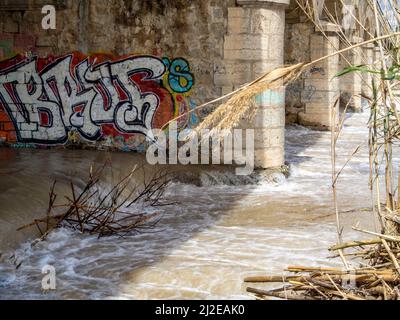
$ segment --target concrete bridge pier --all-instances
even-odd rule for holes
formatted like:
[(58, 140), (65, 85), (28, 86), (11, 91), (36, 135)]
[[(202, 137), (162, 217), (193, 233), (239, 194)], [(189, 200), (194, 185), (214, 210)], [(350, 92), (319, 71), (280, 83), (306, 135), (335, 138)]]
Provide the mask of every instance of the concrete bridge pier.
[[(360, 73), (356, 72), (352, 72), (340, 78), (341, 99), (341, 103), (344, 108), (348, 104), (351, 109), (356, 112), (362, 112), (362, 106), (361, 97), (363, 77)], [(343, 54), (347, 61), (342, 57), (340, 63), (341, 69), (348, 67), (350, 62), (350, 65), (362, 65), (362, 57), (361, 48), (356, 48)], [(353, 36), (352, 38), (351, 45), (355, 45), (362, 42), (364, 40), (359, 37)]]
[[(372, 95), (372, 81), (373, 75), (370, 73), (364, 73), (363, 76), (363, 81), (362, 90), (363, 94), (369, 97), (373, 96)], [(375, 44), (371, 43), (366, 45), (363, 48), (367, 62), (368, 66), (373, 64), (375, 60), (374, 49), (374, 45)]]
[[(332, 110), (340, 93), (339, 86), (339, 80), (332, 77), (339, 72), (339, 57), (335, 55), (315, 65), (309, 72), (305, 81), (305, 85), (302, 94), (302, 101), (305, 105), (305, 112), (299, 112), (299, 122), (304, 125), (324, 129), (329, 129), (336, 119), (332, 119)], [(337, 34), (338, 26), (331, 23), (323, 23), (321, 26), (321, 32), (316, 30), (311, 36), (310, 40), (311, 58), (312, 61), (335, 52), (339, 46), (339, 38)]]
[[(237, 0), (237, 7), (228, 8), (228, 29), (224, 41), (224, 57), (222, 70), (227, 70), (215, 76), (215, 84), (223, 88), (223, 93), (227, 93), (240, 86), (251, 81), (265, 73), (283, 65), (284, 51), (285, 9), (291, 0)], [(262, 168), (281, 167), (284, 163), (285, 103), (285, 87), (274, 90), (268, 90), (257, 97), (257, 109), (255, 117), (251, 122), (243, 121), (240, 127), (244, 129), (250, 128), (255, 130), (255, 168)]]

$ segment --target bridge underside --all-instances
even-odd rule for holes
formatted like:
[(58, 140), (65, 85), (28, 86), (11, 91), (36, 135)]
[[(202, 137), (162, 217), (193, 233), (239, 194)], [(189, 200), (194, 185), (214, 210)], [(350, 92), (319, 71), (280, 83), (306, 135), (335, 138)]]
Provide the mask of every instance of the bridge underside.
[[(12, 2), (0, 0), (0, 142), (19, 147), (85, 147), (126, 151), (143, 151), (147, 148), (146, 137), (152, 129), (159, 128), (173, 117), (191, 110), (197, 105), (231, 91), (282, 65), (310, 61), (335, 52), (344, 46), (340, 38), (341, 26), (327, 22), (322, 12), (317, 25), (312, 24), (297, 8), (294, 0), (210, 0), (194, 3), (184, 0), (174, 2), (148, 1), (127, 5), (123, 0), (118, 6), (92, 1), (46, 1), (54, 6), (57, 19), (56, 29), (43, 29), (42, 1), (37, 0)], [(348, 64), (362, 64), (361, 55), (371, 64), (376, 58), (377, 50), (372, 44), (342, 56), (334, 56), (314, 66), (289, 86), (267, 91), (257, 97), (257, 110), (253, 122), (243, 121), (240, 127), (255, 129), (255, 166), (261, 168), (279, 167), (285, 163), (284, 147), (285, 123), (296, 123), (317, 128), (330, 129), (338, 114), (333, 108), (348, 105), (355, 111), (362, 111), (360, 93), (370, 94), (370, 78), (351, 73), (339, 79), (333, 77)], [(180, 129), (195, 127), (209, 113), (210, 109), (193, 113), (180, 119), (178, 125)], [(363, 41), (366, 37), (353, 30), (351, 45)], [(333, 1), (314, 1), (314, 5), (332, 6)]]

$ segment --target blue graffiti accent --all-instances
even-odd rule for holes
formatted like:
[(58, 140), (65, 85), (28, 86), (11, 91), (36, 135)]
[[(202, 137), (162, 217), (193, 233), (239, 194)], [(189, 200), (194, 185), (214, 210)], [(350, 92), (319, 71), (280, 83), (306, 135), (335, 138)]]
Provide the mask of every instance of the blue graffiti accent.
[(35, 144), (31, 143), (20, 143), (18, 142), (13, 144), (12, 143), (11, 147), (16, 149), (23, 148), (31, 148), (35, 149), (38, 147)]
[[(189, 91), (193, 87), (194, 83), (194, 77), (190, 70), (189, 62), (182, 58), (175, 59), (171, 62), (168, 58), (163, 58), (163, 62), (169, 71), (168, 82), (172, 90), (177, 93), (185, 93)], [(182, 83), (182, 77), (184, 80), (184, 86)]]
[(146, 150), (146, 148), (144, 144), (143, 143), (139, 145), (136, 147), (137, 152), (145, 152)]

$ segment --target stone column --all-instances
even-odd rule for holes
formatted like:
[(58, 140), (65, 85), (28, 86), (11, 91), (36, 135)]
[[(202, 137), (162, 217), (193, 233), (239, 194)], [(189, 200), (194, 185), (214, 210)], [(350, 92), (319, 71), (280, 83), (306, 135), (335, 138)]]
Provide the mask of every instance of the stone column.
[[(305, 112), (299, 112), (299, 121), (302, 124), (320, 129), (329, 129), (336, 119), (332, 119), (332, 109), (340, 94), (338, 79), (333, 76), (339, 72), (339, 57), (336, 55), (315, 65), (311, 69), (305, 81), (304, 89), (302, 93), (302, 101), (305, 105)], [(335, 52), (339, 46), (339, 38), (337, 34), (338, 26), (331, 23), (324, 23), (320, 26), (324, 33), (317, 31), (311, 35), (310, 41), (311, 59), (312, 61)]]
[[(240, 86), (253, 80), (263, 74), (283, 65), (284, 51), (285, 8), (291, 0), (237, 0), (238, 7), (228, 8), (228, 29), (225, 37), (223, 66), (215, 73), (215, 84), (222, 88), (222, 93), (227, 93)], [(278, 167), (284, 164), (285, 102), (285, 87), (275, 90), (269, 90), (257, 96), (257, 111), (252, 123), (243, 121), (240, 127), (244, 129), (250, 128), (255, 130), (255, 167), (260, 168)]]
[[(372, 80), (373, 76), (371, 73), (365, 72), (367, 73), (363, 73), (363, 81), (362, 90), (363, 94), (369, 97), (373, 96), (372, 95)], [(374, 43), (369, 43), (371, 44), (368, 44), (363, 47), (363, 51), (364, 51), (368, 66), (372, 66), (375, 60), (374, 47)]]
[[(353, 72), (341, 77), (340, 76), (341, 101), (342, 106), (345, 107), (349, 102), (349, 108), (356, 112), (362, 112), (362, 100), (360, 95), (362, 91), (362, 77), (361, 73), (357, 72)], [(344, 53), (343, 55), (347, 60), (347, 61), (341, 56), (341, 68), (343, 69), (348, 67), (351, 65), (362, 65), (362, 57), (361, 48), (357, 48)], [(351, 45), (359, 44), (363, 39), (359, 37), (352, 37)]]

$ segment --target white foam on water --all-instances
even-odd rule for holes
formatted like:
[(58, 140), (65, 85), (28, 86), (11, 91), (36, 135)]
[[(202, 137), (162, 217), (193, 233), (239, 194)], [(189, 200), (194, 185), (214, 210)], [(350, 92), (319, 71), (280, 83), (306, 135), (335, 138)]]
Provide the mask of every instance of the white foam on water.
[[(153, 230), (123, 238), (116, 237), (100, 238), (84, 235), (65, 229), (56, 230), (44, 241), (31, 248), (26, 244), (19, 248), (17, 255), (23, 262), (18, 270), (5, 260), (0, 265), (0, 299), (22, 298), (47, 299), (158, 299), (251, 299), (251, 295), (247, 294), (243, 278), (250, 275), (279, 274), (289, 265), (340, 266), (339, 260), (325, 260), (330, 254), (327, 249), (336, 242), (335, 220), (332, 207), (330, 149), (330, 133), (310, 130), (298, 126), (287, 129), (287, 158), (290, 165), (290, 176), (285, 181), (276, 176), (276, 181), (257, 179), (253, 181), (244, 181), (228, 173), (206, 172), (202, 178), (202, 186), (179, 183), (171, 183), (165, 196), (180, 203), (174, 206), (161, 208), (162, 218)], [(341, 210), (367, 207), (370, 203), (368, 183), (368, 158), (363, 149), (342, 173), (338, 187)], [(347, 126), (342, 134), (346, 142), (339, 144), (342, 162), (352, 152), (358, 143), (365, 140), (365, 128)], [(55, 267), (57, 276), (57, 291), (43, 293), (41, 287), (41, 268), (48, 263)], [(364, 213), (353, 216), (344, 216), (347, 228), (357, 219), (366, 221), (371, 218)], [(365, 120), (366, 114), (351, 116), (351, 123)]]

